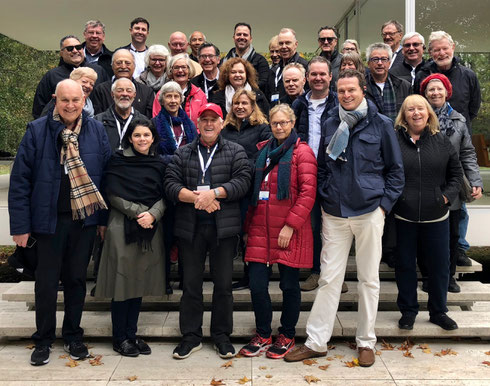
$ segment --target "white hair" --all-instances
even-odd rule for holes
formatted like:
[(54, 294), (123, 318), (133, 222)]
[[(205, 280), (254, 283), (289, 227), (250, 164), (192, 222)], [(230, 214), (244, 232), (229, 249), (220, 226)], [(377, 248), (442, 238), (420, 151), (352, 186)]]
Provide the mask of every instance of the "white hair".
[(383, 50), (387, 51), (390, 60), (391, 62), (392, 56), (392, 51), (390, 46), (384, 43), (378, 42), (379, 43), (374, 43), (368, 46), (366, 50), (366, 59), (368, 62), (371, 56), (373, 50)]
[(453, 45), (455, 44), (451, 36), (447, 32), (443, 31), (434, 31), (430, 34), (429, 39), (429, 49), (430, 51), (432, 42), (437, 41), (439, 41), (443, 39), (447, 39), (450, 44)]
[(149, 66), (150, 55), (158, 55), (163, 56), (167, 58), (169, 56), (169, 52), (167, 48), (165, 46), (156, 44), (149, 47), (145, 55), (144, 61), (145, 63), (145, 67)]
[(416, 37), (421, 41), (422, 45), (425, 45), (425, 40), (423, 36), (420, 33), (416, 32), (410, 32), (406, 34), (405, 34), (402, 39), (401, 42), (402, 47), (406, 40)]
[(117, 78), (113, 83), (111, 87), (111, 91), (114, 93), (118, 85), (121, 81), (126, 80), (130, 82), (131, 83), (131, 87), (136, 94), (136, 88), (134, 84), (130, 79), (126, 78)]

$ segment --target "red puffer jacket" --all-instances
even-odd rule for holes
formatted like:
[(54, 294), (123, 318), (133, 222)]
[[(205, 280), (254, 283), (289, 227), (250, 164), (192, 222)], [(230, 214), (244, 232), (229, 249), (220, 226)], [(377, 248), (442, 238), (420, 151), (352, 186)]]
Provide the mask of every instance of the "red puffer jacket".
[[(198, 87), (190, 83), (191, 89), (187, 98), (185, 102), (185, 111), (189, 117), (197, 127), (197, 122), (198, 114), (200, 109), (203, 105), (207, 104), (207, 99), (205, 93)], [(161, 106), (158, 100), (160, 94), (160, 90), (156, 95), (153, 104), (152, 113), (154, 118), (160, 112)]]
[[(307, 144), (298, 139), (293, 152), (291, 166), (290, 197), (284, 200), (277, 200), (277, 181), (278, 165), (269, 173), (269, 200), (258, 200), (257, 207), (250, 206), (246, 218), (244, 229), (248, 236), (245, 261), (249, 262), (270, 263), (268, 264), (279, 263), (296, 268), (312, 268), (313, 250), (313, 240), (310, 216), (315, 200), (317, 183), (317, 163), (313, 152)], [(282, 227), (287, 224), (294, 229), (288, 248), (283, 249), (278, 246), (278, 237)], [(268, 141), (259, 144), (258, 148), (263, 148)], [(265, 190), (265, 184), (263, 180), (261, 190)]]

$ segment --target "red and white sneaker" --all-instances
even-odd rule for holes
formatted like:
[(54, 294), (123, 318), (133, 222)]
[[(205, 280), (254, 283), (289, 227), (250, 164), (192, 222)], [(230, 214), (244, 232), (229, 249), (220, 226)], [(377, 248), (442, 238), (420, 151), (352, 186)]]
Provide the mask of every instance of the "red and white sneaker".
[(263, 351), (268, 349), (272, 343), (272, 337), (265, 338), (261, 337), (257, 332), (256, 334), (247, 345), (246, 345), (240, 350), (239, 354), (249, 357), (253, 357), (259, 355)]
[(276, 339), (273, 345), (268, 348), (266, 355), (267, 357), (273, 359), (281, 359), (294, 348), (295, 344), (295, 339), (293, 338), (291, 339), (280, 333)]

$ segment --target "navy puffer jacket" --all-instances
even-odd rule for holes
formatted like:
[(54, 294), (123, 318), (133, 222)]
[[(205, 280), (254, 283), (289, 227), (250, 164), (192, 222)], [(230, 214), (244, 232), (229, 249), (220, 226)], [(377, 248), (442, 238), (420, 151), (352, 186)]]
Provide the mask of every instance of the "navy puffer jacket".
[[(60, 122), (53, 119), (52, 109), (47, 115), (29, 123), (17, 153), (10, 178), (8, 201), (11, 235), (18, 235), (33, 232), (47, 234), (54, 234), (57, 221), (57, 205), (61, 179), (60, 146), (59, 135), (65, 126)], [(88, 117), (84, 111), (82, 119), (82, 126), (78, 140), (80, 156), (84, 163), (88, 173), (95, 185), (100, 188), (103, 171), (111, 155), (111, 150), (106, 132), (102, 123)], [(98, 224), (100, 211), (96, 211), (93, 215), (85, 219), (85, 226)]]

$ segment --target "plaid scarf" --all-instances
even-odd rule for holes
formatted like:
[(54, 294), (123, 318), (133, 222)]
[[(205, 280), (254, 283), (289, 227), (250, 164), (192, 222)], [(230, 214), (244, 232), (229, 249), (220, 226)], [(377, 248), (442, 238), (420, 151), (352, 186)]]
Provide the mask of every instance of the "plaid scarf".
[[(70, 197), (72, 213), (72, 218), (75, 220), (83, 219), (91, 215), (98, 209), (107, 209), (107, 206), (100, 193), (88, 174), (85, 166), (79, 154), (78, 142), (78, 138), (82, 125), (82, 116), (80, 116), (75, 128), (72, 130), (65, 128), (61, 133), (62, 145), (60, 157), (61, 162), (68, 174), (70, 182)], [(56, 107), (53, 113), (53, 119), (56, 121), (62, 121)]]
[(382, 92), (381, 91), (372, 77), (370, 73), (368, 76), (371, 83), (373, 87), (374, 92), (374, 96), (377, 106), (380, 107), (380, 111), (382, 114), (387, 116), (394, 121), (395, 121), (397, 115), (396, 102), (396, 97), (394, 88), (389, 76), (387, 78), (384, 85)]

